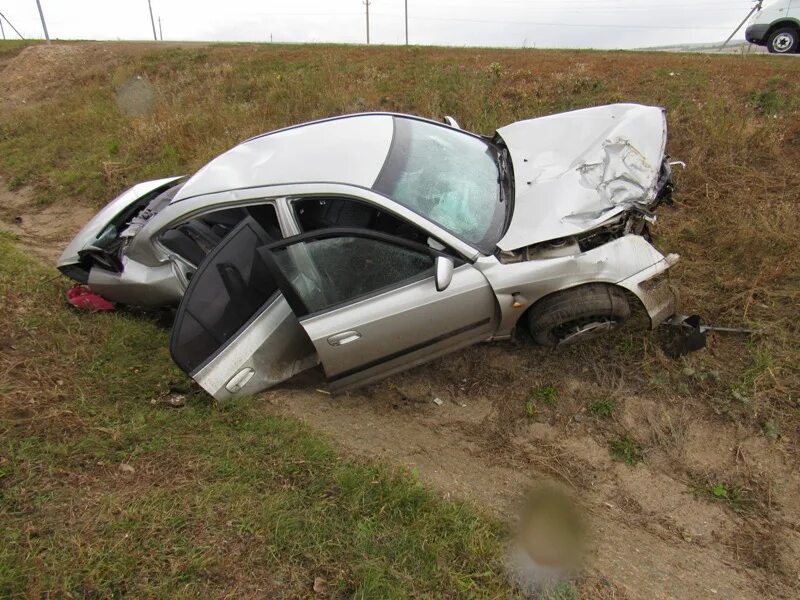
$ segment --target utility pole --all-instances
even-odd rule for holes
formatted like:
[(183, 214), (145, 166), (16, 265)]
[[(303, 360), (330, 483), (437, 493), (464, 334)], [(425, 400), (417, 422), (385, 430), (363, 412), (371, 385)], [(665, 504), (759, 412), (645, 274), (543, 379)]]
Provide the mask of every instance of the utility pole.
[(156, 41), (158, 41), (158, 36), (157, 38), (156, 32), (155, 23), (152, 10), (151, 0), (148, 0), (148, 4), (149, 8), (151, 22), (154, 39)]
[(48, 32), (40, 0), (36, 0), (37, 4), (38, 10), (46, 39), (48, 44), (50, 43), (49, 33)]
[(408, 28), (408, 0), (405, 0), (405, 45), (407, 46), (409, 45)]
[(368, 46), (370, 43), (370, 31), (369, 12), (369, 8), (371, 4), (371, 0), (364, 0), (363, 3), (366, 7), (366, 42)]
[[(19, 37), (24, 40), (25, 39), (22, 35), (6, 17), (0, 11), (0, 22), (1, 24), (4, 19), (8, 24)], [(5, 36), (4, 31), (3, 34)]]
[(163, 41), (163, 37), (162, 22), (161, 18), (159, 15), (158, 21), (159, 29), (159, 33), (160, 41)]
[(0, 31), (2, 34), (2, 35), (3, 40), (7, 40), (6, 39), (4, 28), (2, 22), (2, 18), (0, 18)]

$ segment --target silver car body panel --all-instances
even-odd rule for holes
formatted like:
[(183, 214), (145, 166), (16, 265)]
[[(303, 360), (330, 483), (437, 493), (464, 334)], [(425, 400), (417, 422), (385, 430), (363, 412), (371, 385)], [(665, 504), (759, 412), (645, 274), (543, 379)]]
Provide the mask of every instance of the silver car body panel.
[(178, 267), (170, 260), (156, 266), (144, 265), (126, 256), (123, 260), (123, 272), (116, 273), (94, 266), (89, 272), (88, 284), (91, 289), (111, 301), (143, 307), (158, 307), (175, 305), (179, 303), (185, 289), (182, 279), (177, 271)]
[(199, 385), (218, 400), (224, 400), (236, 396), (252, 394), (282, 382), (300, 372), (316, 365), (319, 361), (312, 345), (283, 296), (279, 296), (244, 329), (227, 343), (224, 348), (192, 377)]
[(634, 293), (647, 311), (653, 327), (670, 315), (661, 314), (670, 307), (665, 307), (663, 298), (646, 292), (639, 284), (663, 272), (677, 260), (677, 256), (666, 257), (642, 237), (635, 235), (626, 235), (586, 252), (576, 249), (575, 253), (564, 256), (524, 261), (511, 264), (502, 264), (494, 257), (483, 257), (474, 264), (487, 278), (496, 294), (502, 315), (496, 334), (497, 339), (509, 336), (526, 309), (549, 294), (588, 283), (601, 282), (619, 285)]
[(486, 279), (475, 267), (465, 264), (454, 270), (452, 280), (445, 290), (438, 292), (432, 276), (363, 300), (354, 302), (331, 311), (299, 320), (315, 347), (333, 392), (363, 385), (448, 352), (455, 348), (491, 338), (496, 328), (499, 316), (495, 297)]
[(509, 149), (514, 170), (515, 188), (514, 211), (509, 228), (497, 245), (501, 250), (508, 251), (545, 241), (578, 234), (595, 228), (612, 217), (637, 205), (646, 208), (654, 199), (666, 142), (666, 122), (663, 109), (632, 104), (615, 104), (542, 117), (514, 123), (497, 130)]
[(229, 190), (278, 184), (322, 181), (342, 183), (369, 188), (375, 182), (388, 154), (393, 135), (393, 117), (387, 114), (364, 114), (357, 117), (338, 118), (286, 129), (250, 139), (217, 157), (192, 176), (172, 201), (178, 203), (190, 197)]
[(78, 263), (80, 259), (78, 253), (95, 242), (98, 236), (107, 226), (111, 222), (133, 204), (144, 196), (180, 179), (183, 176), (177, 176), (139, 183), (126, 190), (103, 207), (81, 230), (65, 248), (57, 262), (57, 266), (61, 267)]

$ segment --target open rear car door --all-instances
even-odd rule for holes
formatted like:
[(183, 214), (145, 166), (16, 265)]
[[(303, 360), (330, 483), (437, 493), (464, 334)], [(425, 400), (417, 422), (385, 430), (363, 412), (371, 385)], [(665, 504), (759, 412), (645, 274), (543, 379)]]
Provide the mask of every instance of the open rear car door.
[[(499, 313), (494, 294), (479, 270), (429, 247), (378, 232), (348, 228), (322, 229), (276, 242), (265, 239), (257, 224), (248, 219), (237, 227), (205, 261), (194, 276), (180, 306), (172, 334), (171, 349), (174, 360), (207, 391), (217, 398), (254, 393), (285, 379), (320, 360), (333, 392), (363, 385), (473, 343), (490, 338), (495, 329)], [(435, 268), (444, 264), (445, 282)]]

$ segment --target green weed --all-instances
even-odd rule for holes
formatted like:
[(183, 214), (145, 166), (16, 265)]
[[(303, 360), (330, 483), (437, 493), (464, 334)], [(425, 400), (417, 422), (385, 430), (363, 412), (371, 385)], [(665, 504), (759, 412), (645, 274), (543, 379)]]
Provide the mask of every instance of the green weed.
[(623, 462), (627, 465), (634, 466), (643, 460), (643, 454), (641, 446), (631, 437), (626, 434), (609, 442), (609, 448), (612, 458), (618, 461)]
[(608, 418), (612, 416), (616, 407), (616, 405), (614, 401), (610, 399), (603, 399), (592, 402), (589, 406), (589, 410), (595, 417)]
[(558, 392), (555, 386), (548, 384), (537, 388), (532, 391), (532, 398), (536, 401), (548, 406), (553, 406), (556, 404), (558, 397)]

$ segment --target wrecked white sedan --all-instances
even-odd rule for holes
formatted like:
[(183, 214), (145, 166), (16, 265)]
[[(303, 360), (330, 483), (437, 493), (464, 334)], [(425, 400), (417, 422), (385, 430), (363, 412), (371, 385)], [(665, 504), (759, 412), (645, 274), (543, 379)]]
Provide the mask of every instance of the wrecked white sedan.
[(647, 227), (657, 206), (672, 199), (671, 172), (665, 158), (666, 124), (661, 108), (619, 103), (513, 123), (489, 138), (461, 130), (451, 117), (444, 124), (408, 115), (378, 113), (348, 115), (286, 128), (250, 139), (216, 158), (192, 177), (163, 179), (136, 185), (106, 206), (72, 241), (57, 263), (61, 271), (108, 300), (147, 307), (179, 305), (171, 336), (171, 351), (175, 362), (215, 398), (255, 393), (321, 362), (333, 392), (362, 385), (479, 341), (508, 339), (519, 324), (528, 327), (535, 342), (548, 345), (568, 344), (613, 328), (630, 317), (630, 302), (640, 302), (655, 327), (674, 313), (675, 298), (662, 275), (678, 258), (664, 255), (651, 244)]

